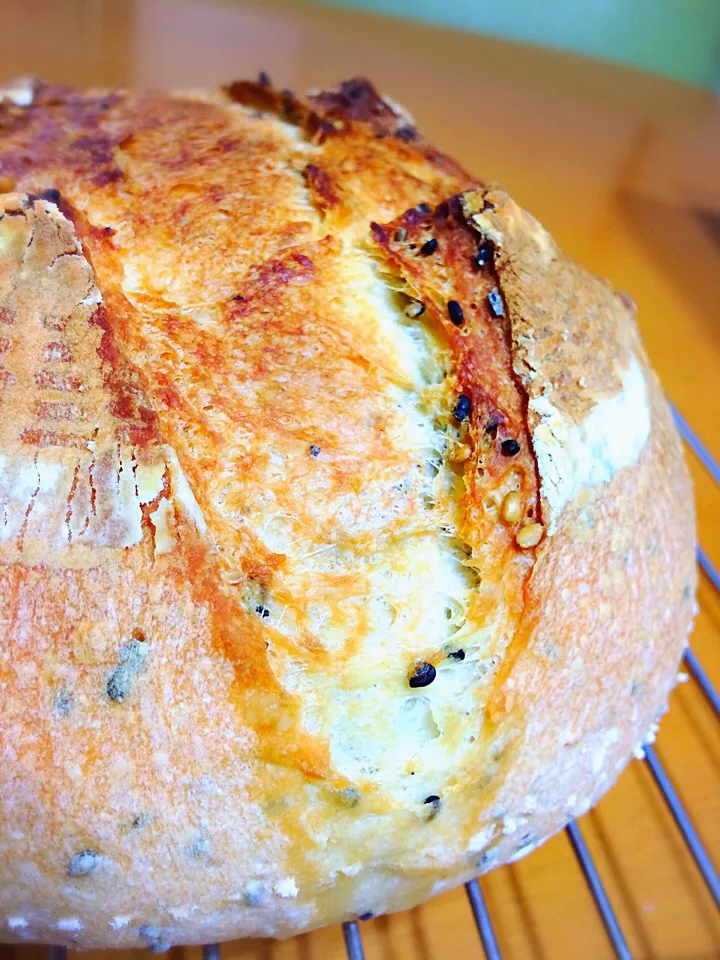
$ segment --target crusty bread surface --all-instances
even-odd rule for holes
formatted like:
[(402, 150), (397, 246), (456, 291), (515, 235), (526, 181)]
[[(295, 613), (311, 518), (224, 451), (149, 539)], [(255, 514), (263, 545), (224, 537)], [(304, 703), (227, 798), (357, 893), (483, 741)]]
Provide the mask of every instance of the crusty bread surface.
[(678, 437), (641, 345), (630, 300), (564, 257), (545, 230), (499, 188), (481, 183), (428, 143), (405, 112), (361, 80), (302, 97), (273, 89), (264, 77), (204, 93), (77, 92), (41, 84), (14, 85), (0, 104), (0, 475), (0, 940), (151, 949), (249, 936), (287, 936), (328, 923), (402, 909), (527, 852), (595, 804), (651, 732), (667, 701), (692, 621), (695, 588), (693, 499)]

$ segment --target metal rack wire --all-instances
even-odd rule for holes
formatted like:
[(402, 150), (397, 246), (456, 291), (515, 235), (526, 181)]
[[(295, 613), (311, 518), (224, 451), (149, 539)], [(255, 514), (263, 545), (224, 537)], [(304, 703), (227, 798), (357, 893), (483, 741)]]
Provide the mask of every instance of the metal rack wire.
[[(720, 910), (720, 876), (653, 747), (646, 745), (644, 761), (682, 836), (711, 895)], [(570, 822), (566, 828), (566, 833), (603, 924), (615, 956), (621, 960), (633, 960), (631, 952), (577, 822)], [(475, 878), (465, 885), (471, 909), (487, 960), (501, 960), (502, 956), (479, 881)], [(684, 440), (716, 483), (720, 486), (720, 467), (678, 411), (671, 407), (676, 424)], [(720, 721), (720, 697), (694, 653), (688, 648), (684, 659), (688, 672), (707, 700), (716, 717)], [(343, 931), (348, 960), (366, 960), (359, 925), (354, 921), (343, 923)], [(697, 551), (698, 563), (704, 575), (716, 591), (720, 592), (720, 574), (700, 545)], [(202, 947), (203, 960), (221, 960), (220, 944), (207, 944)], [(50, 948), (48, 960), (67, 960), (67, 949), (55, 946)]]

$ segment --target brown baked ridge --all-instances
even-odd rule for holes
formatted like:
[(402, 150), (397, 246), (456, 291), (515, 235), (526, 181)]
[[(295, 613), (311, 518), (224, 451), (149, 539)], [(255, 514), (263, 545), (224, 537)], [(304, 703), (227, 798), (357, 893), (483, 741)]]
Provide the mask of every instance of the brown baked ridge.
[[(0, 220), (0, 750), (0, 938), (94, 947), (200, 943), (253, 935), (284, 936), (350, 917), (404, 908), (533, 848), (599, 799), (653, 728), (667, 701), (692, 621), (695, 582), (692, 495), (679, 441), (625, 299), (562, 255), (546, 232), (497, 188), (486, 187), (428, 144), (405, 113), (361, 80), (305, 97), (274, 90), (264, 79), (207, 94), (79, 93), (36, 83), (26, 96), (0, 102), (0, 174), (13, 180)], [(544, 534), (537, 545), (520, 546), (529, 529), (539, 523)]]

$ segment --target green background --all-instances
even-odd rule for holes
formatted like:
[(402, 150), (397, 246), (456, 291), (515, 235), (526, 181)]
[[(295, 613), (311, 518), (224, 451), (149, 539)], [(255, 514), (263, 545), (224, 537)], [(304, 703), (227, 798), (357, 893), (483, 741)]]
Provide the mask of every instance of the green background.
[(555, 47), (628, 64), (701, 86), (720, 89), (720, 0), (319, 0), (329, 5), (361, 9), (476, 31), (519, 41)]

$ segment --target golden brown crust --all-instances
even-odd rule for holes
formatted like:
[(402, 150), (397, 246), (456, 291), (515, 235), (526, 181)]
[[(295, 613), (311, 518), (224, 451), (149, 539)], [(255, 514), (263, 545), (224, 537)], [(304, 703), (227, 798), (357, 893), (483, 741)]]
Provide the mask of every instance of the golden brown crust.
[[(245, 82), (211, 95), (84, 94), (35, 84), (29, 105), (0, 101), (0, 174), (13, 178), (16, 191), (0, 199), (0, 683), (5, 694), (0, 714), (0, 939), (157, 948), (248, 935), (285, 935), (357, 914), (402, 908), (531, 848), (597, 799), (647, 733), (666, 701), (691, 621), (694, 578), (691, 494), (679, 442), (627, 308), (608, 287), (567, 260), (540, 227), (496, 188), (485, 188), (427, 143), (404, 113), (359, 80), (302, 98)], [(538, 545), (522, 549), (517, 536), (539, 522), (547, 532)]]
[[(675, 681), (676, 668), (691, 623), (696, 577), (692, 556), (694, 536), (689, 510), (693, 494), (682, 460), (680, 443), (653, 373), (647, 370), (653, 424), (651, 437), (635, 470), (622, 470), (610, 484), (588, 491), (564, 513), (558, 531), (541, 549), (527, 590), (525, 610), (488, 708), (498, 724), (520, 711), (525, 719), (524, 730), (505, 767), (505, 779), (494, 798), (497, 810), (502, 810), (491, 849), (486, 852), (487, 868), (514, 857), (519, 849), (532, 847), (590, 808), (612, 784), (635, 749), (653, 727)], [(554, 729), (547, 724), (548, 703), (563, 703), (554, 713)], [(667, 564), (668, 557), (683, 558), (682, 562)]]
[(493, 188), (466, 193), (463, 199), (465, 211), (480, 234), (494, 245), (495, 263), (502, 282), (502, 290), (509, 302), (513, 319), (514, 359), (532, 396), (541, 391), (546, 383), (551, 383), (554, 403), (565, 415), (579, 421), (589, 414), (598, 396), (616, 394), (621, 387), (617, 369), (624, 367), (631, 330), (626, 322), (628, 308), (606, 281), (591, 276), (582, 268), (562, 255), (544, 229), (501, 190)]

